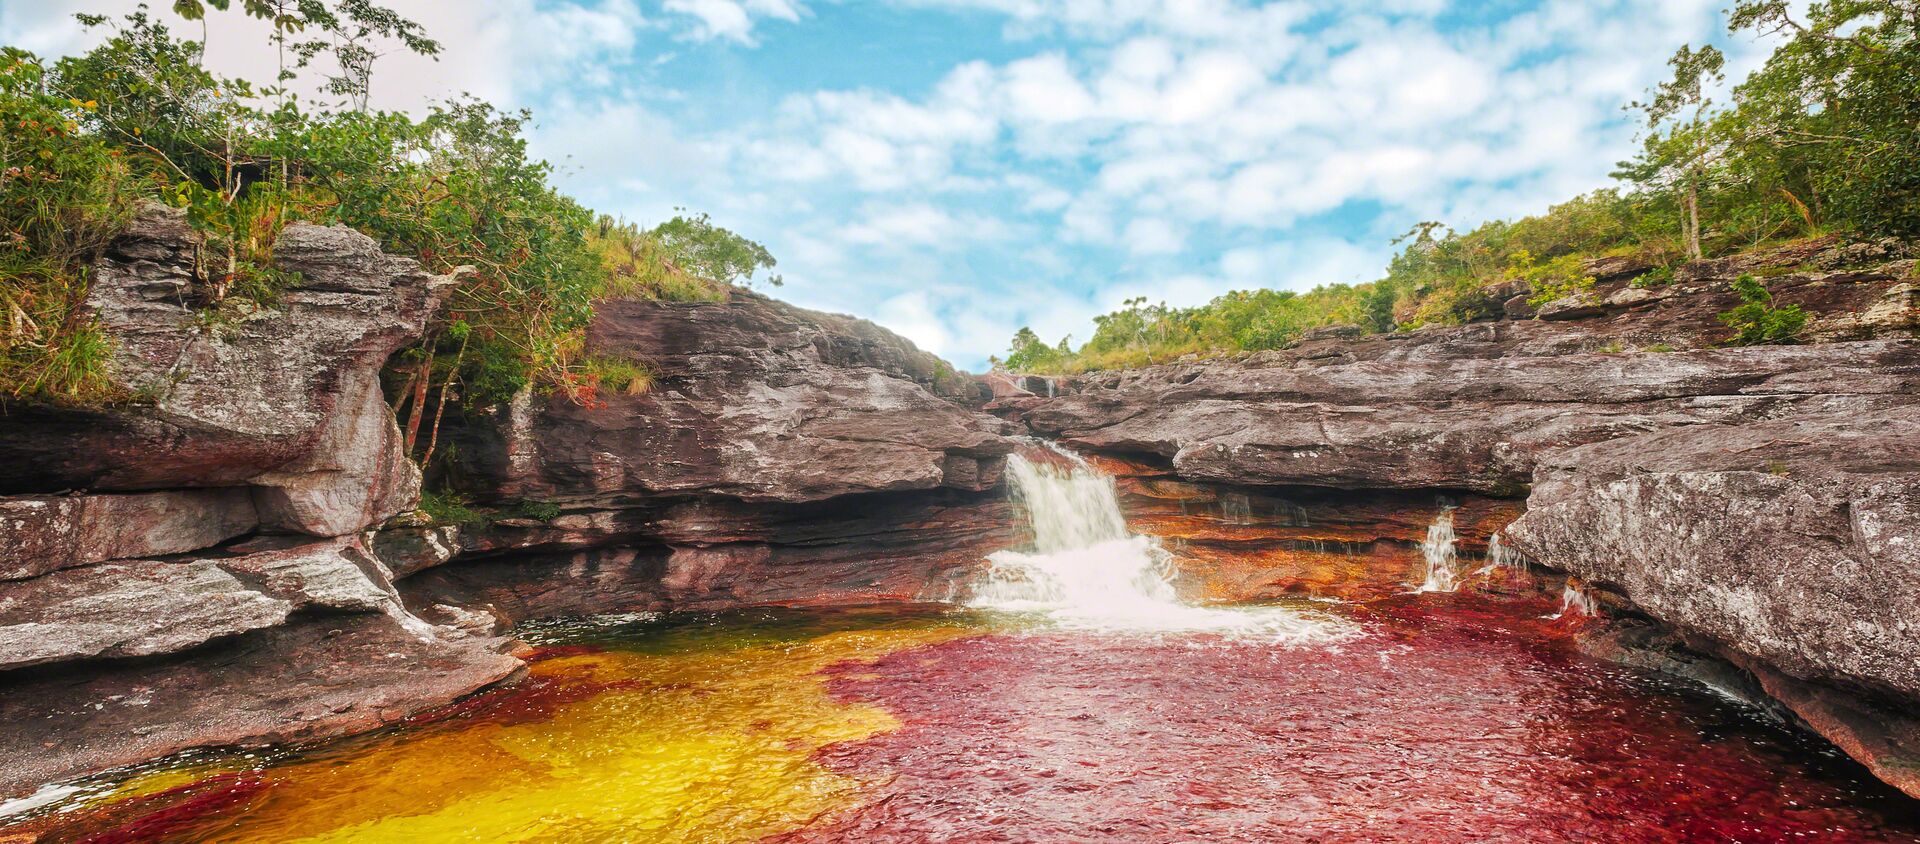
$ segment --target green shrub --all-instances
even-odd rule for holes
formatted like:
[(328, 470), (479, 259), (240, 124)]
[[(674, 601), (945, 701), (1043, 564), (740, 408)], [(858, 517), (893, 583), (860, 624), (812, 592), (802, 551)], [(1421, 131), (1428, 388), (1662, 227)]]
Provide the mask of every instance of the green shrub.
[(1737, 345), (1776, 344), (1793, 342), (1805, 325), (1807, 316), (1797, 304), (1775, 309), (1772, 305), (1772, 296), (1764, 283), (1750, 274), (1743, 274), (1730, 284), (1743, 303), (1719, 315), (1719, 320), (1735, 331), (1735, 336), (1728, 342)]
[(0, 331), (0, 397), (89, 404), (116, 398), (106, 372), (112, 349), (81, 308), (86, 296), (88, 266), (131, 216), (136, 193), (125, 153), (82, 128), (99, 103), (59, 95), (38, 59), (16, 48), (0, 48)]
[(1595, 285), (1595, 278), (1584, 273), (1582, 257), (1570, 253), (1544, 262), (1539, 262), (1529, 250), (1521, 249), (1509, 255), (1507, 278), (1525, 282), (1532, 293), (1528, 301), (1530, 305), (1538, 306), (1570, 296), (1587, 293)]
[(423, 491), (420, 497), (418, 509), (439, 525), (476, 526), (485, 524), (487, 520), (486, 516), (471, 508), (466, 500), (453, 492)]
[(1675, 280), (1676, 276), (1674, 268), (1670, 266), (1662, 266), (1649, 271), (1634, 278), (1630, 283), (1631, 287), (1637, 289), (1646, 289), (1671, 285)]
[(509, 516), (534, 520), (544, 522), (549, 522), (561, 515), (562, 509), (559, 505), (551, 502), (528, 499), (521, 499), (508, 511)]

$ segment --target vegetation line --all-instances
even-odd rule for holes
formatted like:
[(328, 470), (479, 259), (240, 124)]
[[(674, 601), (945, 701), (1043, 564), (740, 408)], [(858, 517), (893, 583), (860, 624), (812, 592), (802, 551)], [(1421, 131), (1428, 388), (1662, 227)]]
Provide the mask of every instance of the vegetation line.
[[(1350, 325), (1370, 334), (1498, 316), (1505, 297), (1525, 293), (1533, 306), (1584, 294), (1595, 282), (1583, 269), (1591, 258), (1622, 257), (1647, 268), (1635, 286), (1669, 284), (1676, 264), (1806, 237), (1835, 234), (1859, 238), (1920, 236), (1920, 0), (1836, 0), (1814, 3), (1802, 19), (1785, 0), (1739, 0), (1728, 13), (1731, 32), (1780, 40), (1765, 65), (1731, 89), (1731, 102), (1721, 108), (1710, 96), (1723, 80), (1724, 57), (1717, 48), (1682, 46), (1669, 62), (1674, 76), (1628, 107), (1642, 120), (1641, 150), (1613, 174), (1623, 184), (1569, 200), (1536, 217), (1490, 222), (1461, 234), (1437, 222), (1422, 222), (1405, 234), (1384, 278), (1370, 283), (1324, 285), (1303, 293), (1267, 289), (1229, 292), (1200, 307), (1173, 308), (1138, 298), (1095, 320), (1093, 337), (1076, 348), (1068, 337), (1052, 344), (1022, 327), (999, 366), (1017, 372), (1061, 374), (1147, 365), (1191, 354), (1208, 355), (1282, 348), (1317, 326)], [(1805, 322), (1797, 307), (1772, 309), (1764, 284), (1748, 279), (1734, 286), (1743, 303), (1725, 316), (1737, 343), (1790, 342)]]

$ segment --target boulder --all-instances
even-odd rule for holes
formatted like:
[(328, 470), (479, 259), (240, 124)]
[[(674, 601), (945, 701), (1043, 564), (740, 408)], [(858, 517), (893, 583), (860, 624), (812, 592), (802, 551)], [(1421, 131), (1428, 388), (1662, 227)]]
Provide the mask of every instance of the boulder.
[(1526, 515), (1504, 530), (1505, 542), (1529, 556), (1624, 597), (1632, 607), (1682, 634), (1692, 645), (1726, 657), (1758, 679), (1765, 692), (1888, 782), (1920, 797), (1920, 719), (1911, 714), (1920, 693), (1920, 495), (1920, 405), (1908, 404), (1872, 412), (1799, 416), (1728, 428), (1685, 428), (1594, 444), (1552, 455), (1542, 464)]
[(1804, 415), (1729, 427), (1692, 427), (1628, 437), (1555, 453), (1543, 459), (1526, 514), (1503, 534), (1514, 549), (1617, 592), (1662, 621), (1751, 657), (1793, 677), (1875, 690), (1908, 699), (1920, 698), (1920, 515), (1920, 405), (1909, 403), (1875, 411)]

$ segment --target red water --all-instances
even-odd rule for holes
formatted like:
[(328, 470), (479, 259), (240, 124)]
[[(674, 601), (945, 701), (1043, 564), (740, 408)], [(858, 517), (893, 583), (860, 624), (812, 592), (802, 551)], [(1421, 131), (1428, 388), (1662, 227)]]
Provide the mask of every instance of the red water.
[(1387, 601), (1365, 610), (1369, 634), (1331, 649), (1281, 650), (1201, 638), (1164, 642), (1078, 635), (989, 635), (921, 648), (841, 671), (835, 691), (847, 699), (881, 704), (904, 723), (900, 731), (822, 751), (829, 766), (887, 782), (863, 807), (780, 840), (789, 842), (1006, 841), (1548, 842), (1919, 841), (1909, 805), (1842, 761), (1785, 733), (1761, 729), (1717, 700), (1650, 687), (1649, 680), (1578, 656), (1561, 624), (1541, 620), (1550, 604), (1457, 595)]

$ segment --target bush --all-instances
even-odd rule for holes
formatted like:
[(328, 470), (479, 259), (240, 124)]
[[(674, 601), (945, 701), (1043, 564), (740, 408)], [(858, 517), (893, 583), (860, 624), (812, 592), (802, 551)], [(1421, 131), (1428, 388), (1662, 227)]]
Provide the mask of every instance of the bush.
[(1582, 257), (1571, 253), (1542, 263), (1537, 261), (1530, 251), (1521, 249), (1509, 256), (1508, 279), (1523, 281), (1532, 293), (1528, 302), (1535, 307), (1571, 296), (1587, 293), (1595, 285), (1595, 279), (1584, 272)]
[(1742, 299), (1742, 304), (1719, 315), (1719, 320), (1735, 330), (1735, 335), (1729, 342), (1736, 345), (1776, 344), (1793, 342), (1804, 326), (1808, 317), (1798, 305), (1791, 305), (1781, 308), (1772, 307), (1772, 296), (1763, 282), (1749, 274), (1743, 274), (1731, 283), (1732, 290)]
[(82, 128), (99, 103), (58, 95), (39, 60), (15, 48), (0, 48), (0, 328), (0, 395), (15, 399), (92, 403), (115, 398), (106, 371), (112, 351), (91, 320), (81, 315), (90, 264), (131, 216), (135, 191), (125, 154)]
[(465, 500), (456, 494), (448, 492), (423, 491), (420, 497), (418, 509), (439, 525), (476, 526), (485, 524), (487, 519), (483, 514), (471, 508)]

